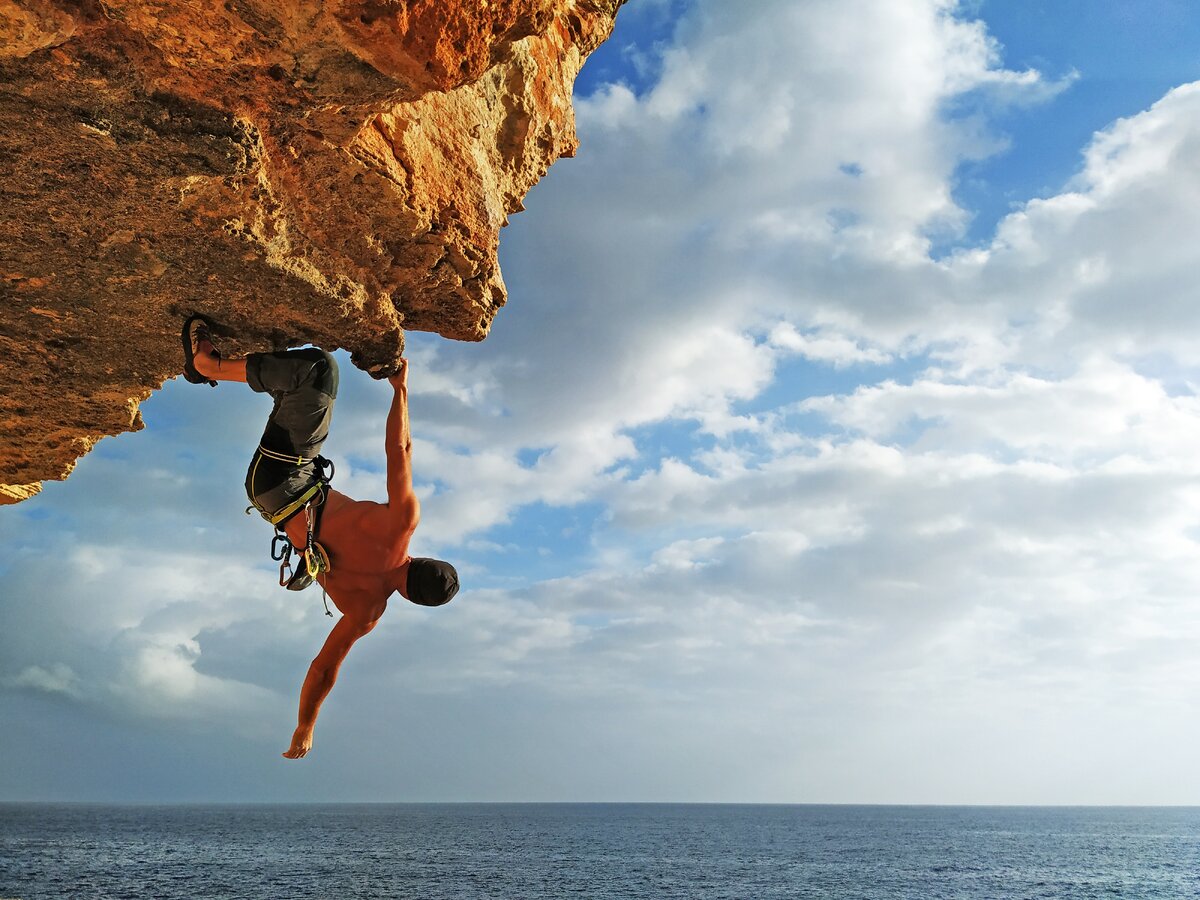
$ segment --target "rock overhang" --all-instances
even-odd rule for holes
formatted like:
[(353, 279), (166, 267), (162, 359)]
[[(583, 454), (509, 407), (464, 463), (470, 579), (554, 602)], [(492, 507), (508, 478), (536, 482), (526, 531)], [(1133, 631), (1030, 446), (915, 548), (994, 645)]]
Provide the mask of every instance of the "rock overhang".
[(553, 160), (576, 151), (570, 88), (585, 58), (610, 32), (621, 0), (325, 0), (236, 0), (173, 4), (135, 0), (0, 0), (0, 298), (4, 304), (0, 329), (0, 503), (26, 499), (41, 480), (62, 478), (100, 437), (142, 427), (137, 405), (182, 369), (177, 329), (190, 311), (209, 314), (230, 353), (312, 344), (349, 351), (356, 366), (379, 373), (395, 365), (407, 330), (431, 331), (456, 340), (483, 340), (507, 295), (497, 260), (500, 230)]

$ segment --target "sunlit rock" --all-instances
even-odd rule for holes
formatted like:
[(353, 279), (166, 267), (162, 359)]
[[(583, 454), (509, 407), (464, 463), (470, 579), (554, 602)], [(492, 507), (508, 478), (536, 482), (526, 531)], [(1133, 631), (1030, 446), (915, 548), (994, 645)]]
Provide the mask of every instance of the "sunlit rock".
[(42, 479), (62, 478), (99, 437), (142, 427), (137, 405), (182, 367), (177, 333), (185, 315), (200, 310), (216, 320), (223, 349), (237, 353), (308, 343), (349, 350), (356, 365), (380, 373), (395, 364), (408, 328), (460, 340), (482, 340), (507, 296), (497, 261), (499, 231), (552, 161), (575, 151), (571, 85), (586, 55), (609, 35), (620, 0), (243, 0), (162, 3), (145, 0), (0, 0), (0, 483), (0, 503), (24, 499)]

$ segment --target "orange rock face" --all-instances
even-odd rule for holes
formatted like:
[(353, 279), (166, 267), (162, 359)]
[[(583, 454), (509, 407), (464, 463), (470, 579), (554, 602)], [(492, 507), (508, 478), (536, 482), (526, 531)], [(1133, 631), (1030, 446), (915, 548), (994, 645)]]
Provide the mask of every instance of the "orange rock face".
[(141, 427), (138, 404), (182, 367), (177, 331), (188, 312), (203, 311), (217, 322), (223, 348), (238, 354), (305, 343), (350, 350), (357, 366), (379, 373), (396, 364), (408, 328), (460, 340), (482, 340), (507, 296), (496, 258), (500, 230), (553, 160), (576, 150), (570, 90), (584, 58), (610, 34), (619, 0), (0, 0), (0, 504), (29, 497), (42, 479), (62, 478), (99, 437)]

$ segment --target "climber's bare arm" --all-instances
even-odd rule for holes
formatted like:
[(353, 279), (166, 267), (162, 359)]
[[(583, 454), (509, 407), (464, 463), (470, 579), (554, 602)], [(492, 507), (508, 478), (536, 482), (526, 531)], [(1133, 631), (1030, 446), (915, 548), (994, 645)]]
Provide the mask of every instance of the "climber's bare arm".
[(412, 445), (408, 413), (407, 360), (401, 360), (398, 373), (388, 379), (394, 391), (393, 400), (387, 418), (385, 440), (387, 463), (387, 481), (388, 503), (393, 515), (402, 521), (405, 525), (415, 529), (419, 516), (419, 504), (413, 488), (411, 459)]
[(341, 665), (354, 643), (373, 629), (386, 607), (386, 600), (382, 602), (365, 617), (345, 615), (335, 624), (319, 653), (310, 666), (301, 690), (297, 727), (294, 732), (289, 749), (282, 754), (285, 758), (296, 759), (304, 757), (312, 747), (314, 730), (320, 707), (334, 685)]

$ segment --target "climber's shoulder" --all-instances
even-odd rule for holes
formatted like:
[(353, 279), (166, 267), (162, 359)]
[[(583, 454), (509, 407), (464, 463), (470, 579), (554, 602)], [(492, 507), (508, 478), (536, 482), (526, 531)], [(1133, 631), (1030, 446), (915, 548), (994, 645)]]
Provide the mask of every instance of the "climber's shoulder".
[(372, 532), (392, 532), (411, 533), (416, 527), (420, 518), (420, 504), (415, 494), (411, 493), (397, 500), (384, 503), (367, 500), (356, 500), (330, 488), (322, 518), (321, 531), (326, 534), (330, 530), (343, 531), (364, 530)]

